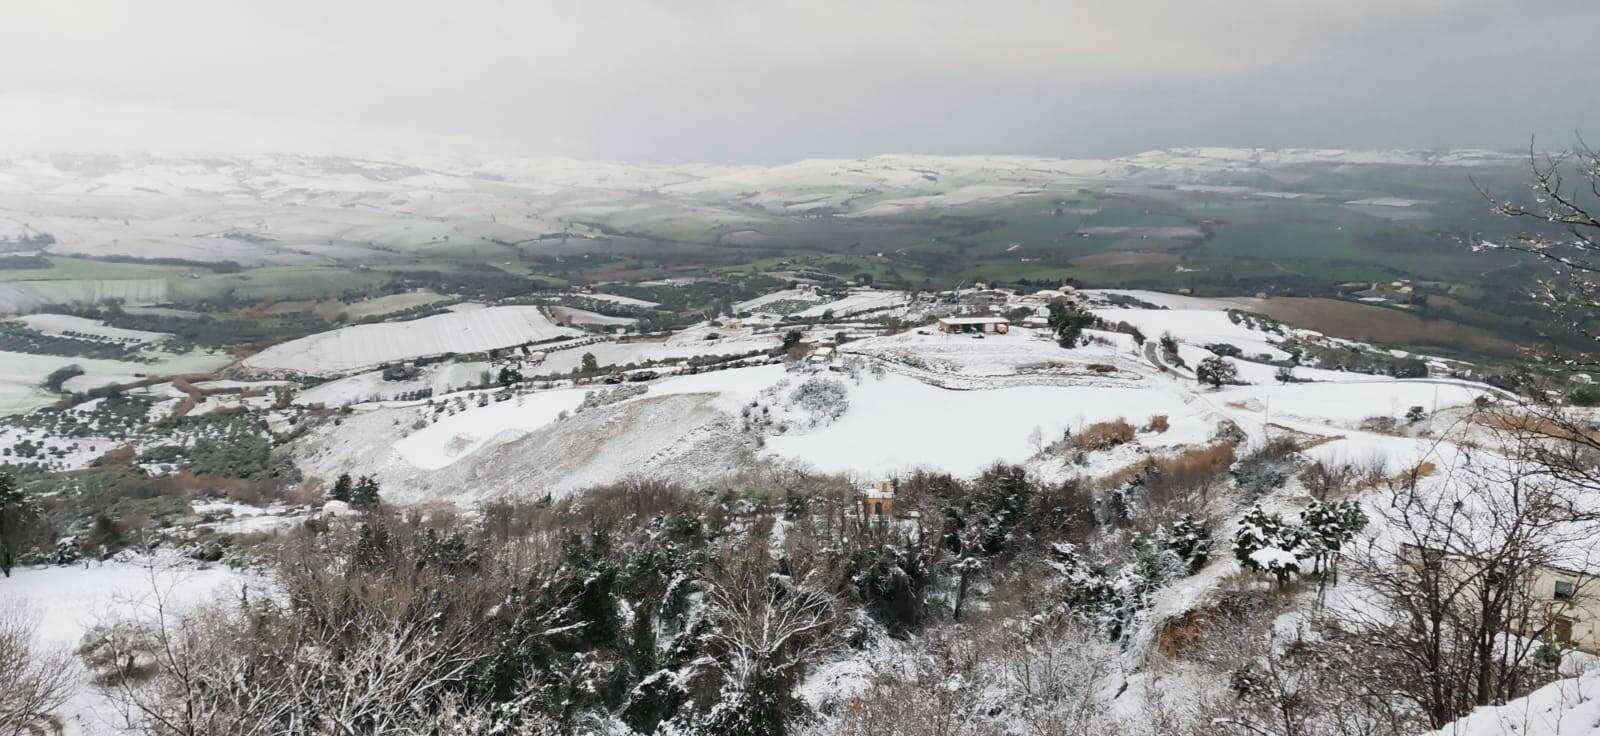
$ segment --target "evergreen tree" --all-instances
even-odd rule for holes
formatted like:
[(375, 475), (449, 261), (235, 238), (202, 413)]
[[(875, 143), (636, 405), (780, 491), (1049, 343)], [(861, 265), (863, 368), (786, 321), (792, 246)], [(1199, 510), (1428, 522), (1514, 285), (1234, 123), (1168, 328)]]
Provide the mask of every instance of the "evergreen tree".
[(1177, 356), (1179, 353), (1178, 344), (1173, 336), (1169, 333), (1165, 333), (1159, 337), (1160, 348), (1165, 356)]
[(1174, 554), (1185, 566), (1189, 574), (1194, 574), (1200, 570), (1208, 560), (1212, 541), (1210, 529), (1191, 515), (1186, 514), (1183, 518), (1176, 522), (1166, 534), (1163, 546)]
[(23, 539), (38, 516), (36, 507), (10, 474), (0, 472), (0, 573), (9, 578), (23, 546)]
[(1284, 522), (1278, 514), (1266, 514), (1257, 503), (1242, 518), (1234, 536), (1233, 549), (1235, 556), (1245, 568), (1274, 575), (1280, 584), (1286, 584), (1292, 576), (1300, 572), (1299, 562), (1306, 550), (1301, 530), (1294, 525)]
[(344, 473), (339, 476), (328, 495), (328, 499), (347, 503), (351, 502), (353, 483), (349, 473)]
[(1324, 503), (1313, 500), (1300, 516), (1309, 554), (1314, 558), (1314, 571), (1329, 573), (1336, 572), (1337, 563), (1343, 549), (1368, 523), (1367, 516), (1356, 501), (1352, 500)]
[(356, 482), (351, 493), (350, 503), (353, 507), (364, 510), (374, 509), (381, 503), (379, 483), (371, 476), (361, 476)]
[(357, 539), (353, 555), (353, 561), (356, 567), (364, 569), (372, 569), (378, 567), (389, 557), (391, 550), (391, 537), (386, 524), (380, 521), (368, 521), (360, 524), (357, 529)]
[(1095, 324), (1096, 319), (1093, 314), (1074, 304), (1057, 301), (1049, 305), (1048, 323), (1061, 347), (1070, 349), (1078, 345), (1083, 330)]

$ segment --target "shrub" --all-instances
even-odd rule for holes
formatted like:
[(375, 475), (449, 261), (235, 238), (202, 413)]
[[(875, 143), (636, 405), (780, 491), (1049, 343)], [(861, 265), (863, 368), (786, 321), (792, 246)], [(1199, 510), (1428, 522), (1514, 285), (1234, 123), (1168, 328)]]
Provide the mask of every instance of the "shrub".
[(1428, 364), (1420, 359), (1412, 358), (1403, 360), (1391, 367), (1391, 376), (1398, 378), (1426, 378), (1429, 374)]
[(1072, 443), (1073, 447), (1087, 451), (1093, 451), (1107, 449), (1131, 442), (1135, 439), (1136, 431), (1134, 427), (1123, 419), (1119, 418), (1115, 420), (1091, 424), (1073, 436)]
[(1254, 500), (1285, 485), (1290, 477), (1298, 472), (1302, 463), (1293, 440), (1281, 437), (1272, 439), (1263, 446), (1240, 459), (1233, 471), (1238, 487), (1247, 499)]
[(45, 387), (52, 392), (62, 392), (65, 381), (84, 374), (84, 370), (81, 366), (74, 364), (68, 364), (49, 373), (44, 383)]
[(1589, 384), (1579, 386), (1571, 391), (1568, 396), (1568, 402), (1574, 406), (1585, 407), (1592, 407), (1600, 405), (1600, 386)]
[(1169, 429), (1169, 418), (1165, 415), (1154, 415), (1149, 418), (1147, 425), (1144, 427), (1144, 431), (1156, 433), (1163, 433)]
[(812, 377), (801, 383), (790, 396), (793, 403), (816, 417), (836, 418), (842, 415), (848, 408), (848, 390), (844, 383), (835, 379), (820, 377)]

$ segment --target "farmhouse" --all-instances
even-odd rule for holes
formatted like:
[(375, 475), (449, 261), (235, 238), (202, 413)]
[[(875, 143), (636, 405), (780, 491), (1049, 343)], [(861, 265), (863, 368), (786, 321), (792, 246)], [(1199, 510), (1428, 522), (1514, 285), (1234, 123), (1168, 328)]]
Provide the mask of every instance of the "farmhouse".
[(1524, 630), (1536, 631), (1540, 628), (1546, 628), (1546, 639), (1559, 644), (1569, 645), (1589, 653), (1600, 652), (1600, 598), (1589, 584), (1594, 581), (1592, 577), (1578, 572), (1554, 566), (1542, 566), (1529, 575), (1529, 595), (1537, 602), (1532, 613), (1534, 620), (1524, 623)]
[(863, 487), (860, 491), (863, 515), (868, 518), (877, 518), (892, 517), (895, 492), (892, 481), (884, 478), (876, 482)]
[[(1549, 563), (1533, 565), (1519, 574), (1512, 588), (1519, 614), (1512, 620), (1506, 622), (1506, 628), (1525, 636), (1537, 637), (1551, 643), (1593, 654), (1600, 653), (1600, 590), (1595, 587), (1597, 579), (1593, 572), (1584, 572)], [(1405, 554), (1412, 566), (1423, 567), (1428, 560), (1443, 561), (1442, 572), (1465, 581), (1483, 573), (1482, 563), (1473, 562), (1407, 544)], [(1465, 586), (1475, 595), (1483, 594), (1478, 584), (1469, 583)]]
[(1002, 317), (947, 317), (938, 319), (938, 328), (941, 332), (950, 333), (998, 333), (1003, 334), (1009, 331), (1009, 320)]

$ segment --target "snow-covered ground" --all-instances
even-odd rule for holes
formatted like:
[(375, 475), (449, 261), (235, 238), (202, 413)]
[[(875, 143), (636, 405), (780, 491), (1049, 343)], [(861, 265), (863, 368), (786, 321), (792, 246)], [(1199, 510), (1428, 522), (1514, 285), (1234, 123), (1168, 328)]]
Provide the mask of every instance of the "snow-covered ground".
[(500, 306), (461, 312), (452, 312), (410, 321), (350, 326), (279, 344), (246, 359), (243, 367), (261, 371), (279, 371), (311, 375), (333, 375), (371, 369), (387, 363), (452, 353), (472, 353), (578, 335), (578, 331), (552, 324), (540, 308), (533, 306)]
[(1549, 684), (1525, 696), (1497, 706), (1484, 706), (1429, 736), (1594, 736), (1600, 733), (1600, 669), (1595, 669), (1578, 676), (1565, 678)]
[(880, 381), (869, 378), (850, 388), (850, 408), (840, 419), (828, 425), (768, 439), (768, 446), (775, 455), (826, 471), (878, 477), (924, 467), (967, 477), (998, 461), (1020, 463), (1039, 450), (1029, 441), (1036, 429), (1045, 442), (1060, 438), (1064, 429), (1076, 432), (1091, 423), (1123, 418), (1137, 427), (1154, 415), (1168, 415), (1172, 429), (1149, 440), (1155, 446), (1203, 441), (1214, 427), (1204, 414), (1164, 391), (1134, 388), (1039, 386), (963, 391), (934, 387), (908, 377), (891, 374)]
[[(89, 629), (98, 624), (125, 617), (151, 618), (158, 604), (170, 615), (179, 616), (196, 606), (234, 595), (244, 587), (261, 585), (255, 576), (220, 566), (201, 567), (180, 558), (134, 556), (101, 563), (90, 563), (61, 567), (25, 567), (14, 570), (11, 577), (0, 581), (0, 603), (18, 601), (36, 617), (38, 642), (45, 647), (75, 649)], [(88, 682), (86, 673), (81, 687), (67, 707), (63, 718), (68, 734), (111, 734), (116, 713), (111, 704)]]

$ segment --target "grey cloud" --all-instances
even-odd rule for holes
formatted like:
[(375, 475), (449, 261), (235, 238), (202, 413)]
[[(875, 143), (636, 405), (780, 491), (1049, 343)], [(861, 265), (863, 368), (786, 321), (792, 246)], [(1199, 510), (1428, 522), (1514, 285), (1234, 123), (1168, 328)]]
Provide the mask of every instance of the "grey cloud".
[(766, 161), (893, 152), (1103, 155), (1177, 145), (1380, 147), (1445, 146), (1516, 147), (1533, 132), (1564, 137), (1600, 115), (1600, 97), (1585, 92), (1598, 55), (1580, 34), (1600, 21), (1600, 4), (1575, 0), (1111, 1), (953, 0), (734, 2), (730, 0), (510, 2), (155, 0), (9, 0), (0, 29), (0, 149), (300, 150), (366, 152), (407, 147), (661, 160)]

